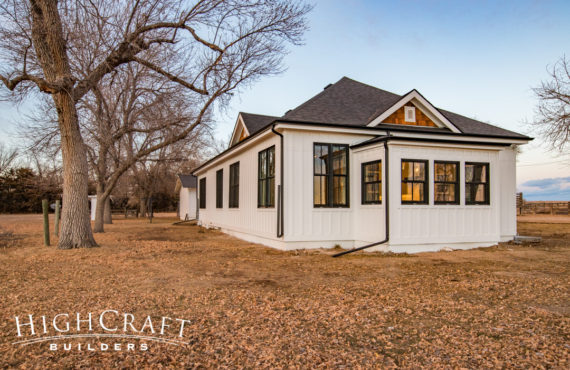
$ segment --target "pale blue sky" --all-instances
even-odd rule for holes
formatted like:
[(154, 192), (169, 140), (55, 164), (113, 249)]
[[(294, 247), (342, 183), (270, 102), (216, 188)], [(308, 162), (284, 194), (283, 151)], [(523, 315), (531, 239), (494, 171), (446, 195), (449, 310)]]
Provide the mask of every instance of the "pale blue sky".
[[(231, 133), (238, 111), (242, 111), (280, 116), (322, 90), (324, 86), (345, 76), (400, 94), (415, 88), (436, 106), (512, 130), (532, 135), (523, 124), (524, 119), (531, 120), (536, 102), (531, 89), (547, 77), (546, 66), (555, 62), (565, 54), (570, 57), (570, 1), (414, 1), (319, 0), (309, 18), (310, 30), (306, 35), (305, 45), (293, 48), (285, 60), (287, 71), (279, 76), (266, 78), (256, 83), (234, 99), (226, 114), (220, 114), (217, 129), (218, 137), (226, 140)], [(548, 154), (538, 139), (523, 148), (519, 161), (517, 181), (521, 186), (526, 181), (548, 178), (569, 177), (570, 171), (569, 162)], [(0, 103), (0, 128), (9, 131), (10, 127), (6, 122), (7, 117), (17, 117), (17, 113), (5, 104)], [(562, 183), (560, 197), (570, 200), (570, 187)], [(12, 141), (7, 136), (4, 141)]]

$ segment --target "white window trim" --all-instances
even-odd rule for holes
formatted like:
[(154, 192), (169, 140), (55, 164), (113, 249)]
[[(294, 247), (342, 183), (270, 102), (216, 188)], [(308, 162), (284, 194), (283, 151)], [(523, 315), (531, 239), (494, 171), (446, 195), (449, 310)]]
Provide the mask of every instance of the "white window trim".
[(410, 122), (415, 123), (416, 121), (416, 112), (415, 107), (410, 106), (406, 106), (404, 107), (405, 115), (405, 122)]

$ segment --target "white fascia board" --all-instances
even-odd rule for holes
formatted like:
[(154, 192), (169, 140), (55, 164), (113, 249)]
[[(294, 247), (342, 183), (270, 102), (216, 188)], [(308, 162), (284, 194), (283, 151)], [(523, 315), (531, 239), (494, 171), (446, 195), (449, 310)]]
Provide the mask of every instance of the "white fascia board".
[[(381, 143), (376, 143), (372, 145), (365, 146), (352, 149), (350, 150), (354, 153), (358, 153), (364, 151), (372, 150), (376, 149), (380, 149), (384, 150), (384, 142), (379, 142)], [(390, 142), (387, 143), (390, 144)]]
[(437, 139), (444, 141), (448, 140), (472, 142), (483, 142), (521, 144), (525, 144), (529, 142), (527, 139), (501, 138), (468, 136), (468, 134), (462, 135), (454, 135), (438, 134), (418, 132), (408, 132), (384, 130), (380, 130), (372, 128), (367, 129), (366, 126), (353, 128), (312, 125), (309, 123), (299, 124), (276, 123), (276, 130), (281, 130), (285, 129), (290, 130), (298, 130), (339, 133), (356, 134), (379, 136), (384, 135), (389, 131), (392, 138), (394, 139), (398, 137), (411, 137)]
[(220, 163), (246, 150), (251, 146), (270, 135), (274, 135), (273, 134), (270, 129), (268, 131), (267, 129), (256, 137), (253, 138), (246, 143), (234, 149), (229, 149), (226, 153), (219, 157), (214, 160), (198, 170), (192, 173), (193, 175), (198, 176), (206, 171), (213, 166), (215, 166)]
[(440, 127), (445, 127), (456, 133), (461, 133), (461, 131), (456, 127), (444, 116), (415, 89), (407, 94), (390, 108), (381, 114), (366, 126), (373, 127), (381, 123), (387, 118), (411, 100), (415, 100), (426, 115)]
[(490, 146), (480, 145), (475, 146), (468, 144), (447, 143), (443, 142), (439, 143), (418, 142), (408, 141), (401, 141), (399, 142), (395, 139), (388, 142), (388, 146), (414, 146), (429, 147), (452, 148), (462, 149), (477, 150), (490, 150), (499, 151), (504, 150), (505, 147)]
[(455, 135), (435, 134), (431, 134), (408, 132), (391, 132), (391, 136), (395, 139), (398, 137), (417, 138), (424, 138), (440, 140), (444, 141), (449, 140), (458, 141), (475, 142), (479, 142), (483, 143), (487, 142), (492, 143), (519, 144), (525, 144), (530, 141), (526, 139), (504, 138), (485, 137), (469, 136)]
[(281, 129), (305, 131), (331, 132), (336, 133), (358, 134), (367, 135), (373, 135), (373, 136), (386, 134), (386, 130), (371, 129), (367, 129), (366, 126), (351, 128), (342, 127), (324, 126), (317, 124), (313, 125), (309, 123), (297, 124), (278, 123), (276, 125), (276, 129)]

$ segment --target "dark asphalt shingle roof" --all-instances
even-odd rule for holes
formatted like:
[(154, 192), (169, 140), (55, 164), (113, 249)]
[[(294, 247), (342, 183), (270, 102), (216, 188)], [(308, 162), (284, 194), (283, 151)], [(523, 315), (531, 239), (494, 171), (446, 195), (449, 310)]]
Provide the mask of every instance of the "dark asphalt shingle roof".
[(245, 124), (250, 135), (251, 135), (265, 127), (271, 123), (275, 120), (279, 118), (279, 117), (264, 115), (254, 114), (250, 113), (240, 112), (244, 123)]
[(182, 187), (187, 188), (197, 188), (197, 178), (192, 175), (188, 175), (180, 174), (178, 175), (182, 185)]
[[(402, 96), (344, 77), (296, 108), (288, 112), (281, 118), (292, 120), (309, 122), (356, 126), (365, 126), (401, 99), (404, 95)], [(528, 138), (527, 136), (447, 111), (438, 108), (438, 110), (464, 134), (499, 136), (515, 138)]]
[(286, 113), (282, 118), (287, 119), (323, 123), (345, 125), (362, 126), (397, 102), (401, 96), (344, 77), (333, 85), (331, 85), (315, 96), (296, 108)]

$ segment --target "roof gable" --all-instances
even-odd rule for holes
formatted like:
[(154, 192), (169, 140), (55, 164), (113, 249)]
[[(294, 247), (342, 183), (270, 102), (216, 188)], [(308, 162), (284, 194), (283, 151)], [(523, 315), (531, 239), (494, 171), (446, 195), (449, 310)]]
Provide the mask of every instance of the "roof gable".
[(426, 99), (415, 89), (404, 95), (400, 100), (373, 119), (366, 125), (372, 127), (382, 123), (392, 123), (384, 121), (387, 119), (405, 105), (411, 103), (416, 107), (420, 109), (422, 113), (426, 115), (433, 124), (437, 125), (434, 127), (446, 128), (453, 132), (457, 133), (461, 132), (455, 125)]
[(273, 122), (279, 117), (240, 112), (233, 131), (230, 141), (230, 147), (231, 147), (248, 137), (254, 134)]
[[(453, 131), (451, 132), (475, 135), (529, 139), (527, 136), (435, 107), (422, 96), (416, 89), (404, 95), (399, 95), (344, 77), (335, 83), (328, 86), (322, 91), (313, 97), (284, 115), (281, 119), (301, 122), (330, 124), (328, 125), (383, 127), (382, 120), (390, 116), (383, 116), (381, 121), (376, 122), (376, 119), (391, 108), (396, 106), (395, 111), (399, 108), (398, 104), (404, 104), (411, 99), (405, 100), (412, 93), (414, 101), (431, 120), (440, 125), (438, 129), (433, 128), (434, 132), (442, 129)], [(399, 127), (415, 130), (418, 126), (407, 126), (403, 125)]]
[[(408, 102), (382, 121), (383, 124), (396, 124), (412, 126), (435, 127), (439, 127), (419, 108), (412, 102)], [(407, 115), (410, 108), (413, 110), (413, 119), (408, 119)]]

